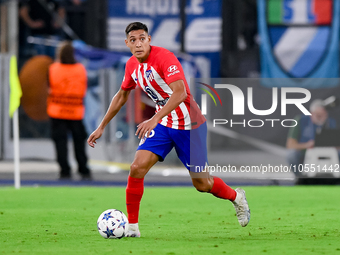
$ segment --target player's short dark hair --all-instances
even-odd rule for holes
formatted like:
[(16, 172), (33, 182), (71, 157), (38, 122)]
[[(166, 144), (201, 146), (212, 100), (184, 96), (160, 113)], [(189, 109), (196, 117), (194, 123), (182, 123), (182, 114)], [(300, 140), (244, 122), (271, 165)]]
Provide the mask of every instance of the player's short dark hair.
[(74, 54), (74, 48), (71, 41), (64, 41), (59, 44), (57, 52), (57, 57), (62, 64), (75, 64), (76, 62)]
[(140, 22), (134, 22), (132, 23), (131, 23), (127, 26), (125, 30), (126, 36), (128, 36), (128, 35), (131, 31), (138, 30), (143, 30), (147, 33), (148, 33), (148, 29), (146, 25)]

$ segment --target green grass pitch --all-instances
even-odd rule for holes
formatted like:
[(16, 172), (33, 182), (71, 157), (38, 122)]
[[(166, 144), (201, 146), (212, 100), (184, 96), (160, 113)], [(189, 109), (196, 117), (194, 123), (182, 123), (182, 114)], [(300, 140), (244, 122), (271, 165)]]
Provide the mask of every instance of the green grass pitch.
[(52, 187), (24, 188), (17, 190), (7, 187), (0, 188), (0, 254), (158, 254), (302, 254), (340, 254), (340, 187), (335, 186), (273, 187), (244, 187), (251, 210), (251, 220), (248, 226), (242, 229), (238, 224), (232, 204), (228, 201), (218, 199), (209, 194), (203, 194), (190, 187), (186, 188), (172, 187), (168, 188), (146, 187), (141, 206), (140, 225), (142, 238), (103, 239), (96, 230), (96, 220), (104, 210), (114, 208), (126, 212), (125, 203), (125, 189), (120, 187), (109, 188), (91, 187)]

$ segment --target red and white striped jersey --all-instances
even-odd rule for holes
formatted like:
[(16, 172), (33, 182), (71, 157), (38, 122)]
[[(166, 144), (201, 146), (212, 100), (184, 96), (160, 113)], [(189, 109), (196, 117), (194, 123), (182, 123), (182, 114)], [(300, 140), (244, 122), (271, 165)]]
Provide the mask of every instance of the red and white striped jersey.
[(173, 53), (164, 48), (155, 46), (150, 46), (151, 48), (150, 53), (147, 59), (141, 63), (133, 56), (127, 61), (125, 69), (125, 75), (121, 87), (122, 89), (127, 91), (136, 88), (137, 84), (156, 104), (156, 113), (166, 104), (173, 92), (168, 84), (169, 84), (178, 80), (183, 80), (186, 88), (187, 98), (174, 110), (166, 116), (159, 122), (161, 125), (175, 129), (186, 130), (195, 129), (206, 121), (193, 97), (190, 92), (182, 67), (180, 63)]

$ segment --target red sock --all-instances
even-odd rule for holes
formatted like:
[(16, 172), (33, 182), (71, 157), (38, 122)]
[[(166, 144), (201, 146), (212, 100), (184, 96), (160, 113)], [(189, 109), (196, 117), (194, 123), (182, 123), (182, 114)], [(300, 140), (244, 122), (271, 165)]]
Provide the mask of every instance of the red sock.
[(236, 191), (229, 187), (221, 178), (217, 177), (213, 177), (214, 179), (214, 183), (210, 193), (219, 198), (226, 199), (233, 201), (235, 200), (237, 194)]
[(128, 181), (126, 191), (126, 203), (129, 223), (138, 223), (138, 219), (140, 204), (141, 199), (142, 199), (144, 188), (144, 178), (140, 179), (141, 178), (134, 178), (130, 176), (128, 176)]

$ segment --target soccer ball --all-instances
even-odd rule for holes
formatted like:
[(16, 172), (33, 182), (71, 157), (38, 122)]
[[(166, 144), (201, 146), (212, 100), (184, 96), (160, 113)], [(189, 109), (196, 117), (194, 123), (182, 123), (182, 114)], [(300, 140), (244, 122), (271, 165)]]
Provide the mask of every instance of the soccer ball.
[(97, 227), (99, 232), (101, 236), (107, 239), (107, 238), (114, 239), (119, 239), (125, 236), (128, 226), (128, 222), (127, 218), (124, 213), (118, 210), (114, 209), (111, 209), (104, 211), (99, 217), (97, 221)]

